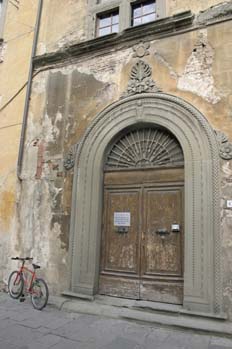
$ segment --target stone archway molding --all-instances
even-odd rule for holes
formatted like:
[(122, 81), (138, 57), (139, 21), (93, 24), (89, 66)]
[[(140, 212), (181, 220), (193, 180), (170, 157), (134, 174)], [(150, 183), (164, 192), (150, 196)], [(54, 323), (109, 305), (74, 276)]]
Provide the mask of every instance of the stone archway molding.
[(182, 99), (174, 96), (162, 93), (147, 93), (126, 98), (114, 103), (101, 112), (93, 121), (85, 133), (77, 149), (74, 171), (70, 233), (70, 292), (91, 296), (97, 293), (98, 287), (103, 191), (103, 169), (105, 154), (112, 141), (122, 130), (139, 125), (151, 125), (164, 127), (174, 134), (178, 140), (184, 152), (185, 170), (185, 243), (184, 272), (184, 294), (183, 307), (185, 311), (210, 314), (218, 317), (223, 316), (222, 300), (220, 239), (219, 172), (219, 149), (215, 133), (206, 119), (197, 109)]

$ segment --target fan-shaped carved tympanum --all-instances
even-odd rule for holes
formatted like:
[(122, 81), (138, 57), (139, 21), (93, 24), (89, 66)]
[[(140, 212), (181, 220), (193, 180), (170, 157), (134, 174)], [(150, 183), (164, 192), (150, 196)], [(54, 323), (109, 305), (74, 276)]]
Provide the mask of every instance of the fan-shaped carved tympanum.
[(146, 128), (134, 130), (122, 136), (111, 148), (108, 154), (106, 162), (106, 168), (138, 168), (164, 166), (183, 164), (183, 153), (180, 145), (173, 135), (160, 129)]

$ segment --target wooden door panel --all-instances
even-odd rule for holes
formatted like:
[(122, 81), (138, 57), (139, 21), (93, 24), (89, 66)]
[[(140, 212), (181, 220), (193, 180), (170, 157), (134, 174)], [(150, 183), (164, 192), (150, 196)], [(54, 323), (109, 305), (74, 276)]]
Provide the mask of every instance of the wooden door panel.
[(140, 285), (140, 299), (142, 300), (146, 300), (159, 302), (164, 303), (179, 304), (183, 304), (183, 282), (178, 282), (162, 281), (162, 282), (154, 280), (150, 281), (142, 279)]
[[(104, 251), (102, 256), (103, 260), (102, 271), (107, 271), (131, 273), (138, 273), (138, 258), (139, 230), (140, 192), (137, 190), (118, 190), (112, 191), (108, 190), (106, 196), (107, 210), (106, 214), (105, 227), (103, 237), (103, 245)], [(117, 226), (114, 226), (114, 212), (129, 212), (131, 219), (130, 225), (126, 233), (119, 232)]]
[(104, 184), (109, 186), (116, 185), (116, 186), (121, 185), (121, 186), (126, 185), (126, 186), (130, 185), (134, 185), (138, 184), (139, 185), (147, 183), (151, 183), (156, 186), (160, 186), (167, 182), (170, 183), (179, 183), (177, 182), (183, 183), (184, 179), (184, 173), (183, 168), (161, 168), (163, 169), (157, 168), (159, 169), (151, 169), (131, 171), (126, 170), (120, 171), (114, 171), (105, 173), (104, 180)]
[[(151, 275), (182, 276), (182, 232), (171, 232), (171, 225), (174, 223), (178, 223), (182, 228), (182, 220), (181, 216), (182, 210), (182, 193), (180, 188), (158, 189), (150, 188), (146, 188), (144, 193), (145, 201), (145, 214), (144, 221), (145, 221), (143, 241), (143, 255), (142, 268), (143, 274)], [(157, 234), (158, 229), (164, 229), (170, 233), (163, 238)]]
[[(170, 303), (181, 304), (183, 300), (183, 214), (183, 169), (146, 170), (105, 173), (104, 211), (103, 220), (104, 226), (102, 235), (101, 254), (101, 267), (99, 281), (99, 293), (113, 296)], [(114, 220), (114, 212), (130, 212), (130, 225), (127, 233), (119, 232)], [(164, 239), (156, 234), (156, 230), (164, 228), (170, 232)], [(180, 232), (171, 232), (171, 226), (175, 223), (180, 225)]]
[[(102, 236), (101, 269), (99, 281), (99, 293), (114, 296), (138, 299), (140, 286), (139, 275), (139, 262), (140, 258), (139, 241), (140, 217), (140, 212), (141, 196), (140, 189), (129, 189), (114, 189), (105, 189), (105, 198), (104, 202), (105, 206), (104, 227)], [(118, 231), (118, 227), (114, 225), (114, 212), (130, 212), (130, 225), (125, 233)]]
[(99, 293), (102, 294), (107, 295), (124, 298), (139, 299), (140, 295), (140, 280), (139, 278), (135, 279), (128, 277), (113, 276), (112, 274), (106, 274), (102, 273), (100, 276), (99, 283)]

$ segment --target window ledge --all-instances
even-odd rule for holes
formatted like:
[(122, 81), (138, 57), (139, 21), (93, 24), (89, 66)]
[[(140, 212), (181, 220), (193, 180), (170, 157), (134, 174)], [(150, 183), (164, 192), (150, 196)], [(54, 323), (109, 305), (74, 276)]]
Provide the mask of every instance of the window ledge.
[(185, 29), (189, 29), (193, 24), (194, 16), (191, 11), (186, 11), (179, 14), (169, 17), (164, 18), (151, 22), (128, 28), (121, 32), (98, 37), (87, 41), (65, 47), (58, 51), (45, 54), (34, 58), (34, 67), (37, 68), (49, 65), (57, 64), (67, 60), (71, 57), (77, 57), (95, 52), (99, 54), (99, 51), (105, 50), (109, 51), (109, 48), (114, 48), (115, 46), (128, 43), (132, 41), (142, 39), (146, 36), (146, 40), (158, 39), (164, 36), (173, 34)]
[(136, 32), (140, 33), (138, 32), (142, 31), (144, 35), (144, 30), (146, 27), (146, 35), (157, 33), (161, 33), (172, 32), (180, 29), (189, 27), (193, 22), (194, 16), (191, 11), (186, 11), (179, 14), (169, 17), (162, 18), (151, 22), (142, 24), (132, 27), (127, 28), (123, 31), (127, 33), (133, 32), (132, 33), (133, 37)]

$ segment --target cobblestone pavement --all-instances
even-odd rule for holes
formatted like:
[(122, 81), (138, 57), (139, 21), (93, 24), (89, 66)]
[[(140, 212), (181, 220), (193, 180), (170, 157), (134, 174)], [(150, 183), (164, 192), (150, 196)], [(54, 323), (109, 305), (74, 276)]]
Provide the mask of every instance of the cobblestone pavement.
[(0, 294), (0, 349), (43, 349), (47, 348), (64, 349), (232, 349), (232, 339), (221, 338), (213, 336), (158, 327), (136, 323), (118, 319), (114, 319), (98, 316), (64, 312), (49, 306), (42, 311), (34, 310), (28, 298), (23, 304), (16, 300), (12, 300), (7, 294)]

